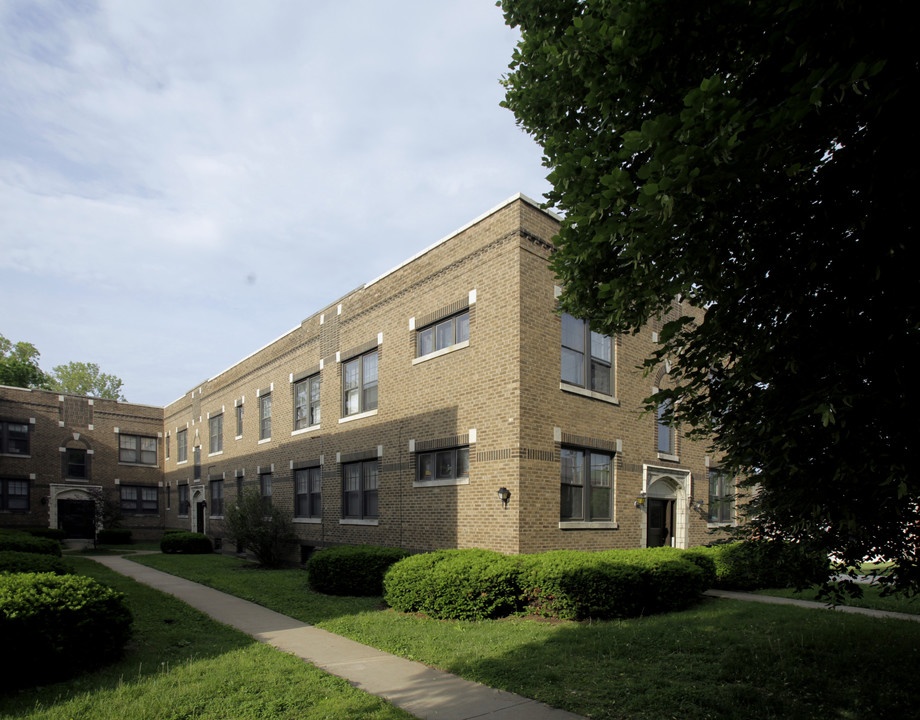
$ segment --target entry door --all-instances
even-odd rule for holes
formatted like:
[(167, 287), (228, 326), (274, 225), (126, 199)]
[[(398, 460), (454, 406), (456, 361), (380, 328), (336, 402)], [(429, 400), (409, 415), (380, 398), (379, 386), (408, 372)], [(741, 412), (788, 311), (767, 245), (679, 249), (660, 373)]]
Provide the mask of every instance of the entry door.
[(196, 506), (196, 512), (197, 526), (196, 531), (200, 533), (205, 533), (205, 516), (206, 504), (203, 502), (198, 502)]
[(674, 500), (669, 499), (648, 498), (647, 503), (647, 547), (671, 546), (673, 538)]
[(94, 501), (88, 500), (58, 499), (57, 504), (59, 528), (63, 529), (68, 538), (90, 539), (94, 538), (94, 527), (95, 505)]

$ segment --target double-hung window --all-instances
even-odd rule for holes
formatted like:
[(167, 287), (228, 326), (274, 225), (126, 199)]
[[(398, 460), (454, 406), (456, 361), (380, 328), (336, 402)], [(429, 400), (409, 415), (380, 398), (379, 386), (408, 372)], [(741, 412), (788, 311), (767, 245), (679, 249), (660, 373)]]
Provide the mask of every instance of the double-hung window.
[(224, 480), (213, 480), (210, 484), (210, 512), (211, 516), (223, 516), (224, 512)]
[(659, 454), (676, 455), (675, 428), (666, 422), (666, 417), (670, 409), (671, 402), (667, 400), (659, 404), (657, 410), (657, 450)]
[(187, 429), (184, 429), (177, 432), (176, 438), (177, 452), (177, 462), (187, 462), (188, 458)]
[(606, 395), (613, 395), (614, 390), (613, 367), (613, 342), (611, 337), (592, 331), (589, 323), (567, 314), (562, 314), (561, 380), (565, 383)]
[(80, 448), (65, 448), (64, 466), (65, 478), (72, 479), (84, 480), (89, 479), (87, 457), (87, 450)]
[(26, 479), (0, 478), (0, 510), (11, 512), (23, 512), (29, 510), (29, 481)]
[(343, 399), (344, 417), (377, 409), (378, 403), (378, 354), (376, 350), (343, 362)]
[(259, 475), (260, 490), (263, 506), (266, 512), (269, 512), (272, 504), (273, 486), (273, 477), (271, 473), (263, 473)]
[(218, 452), (222, 452), (223, 448), (223, 414), (209, 418), (209, 453), (213, 454)]
[(30, 448), (29, 435), (30, 427), (28, 423), (12, 421), (0, 421), (0, 454), (19, 455), (25, 456), (29, 455)]
[(417, 334), (417, 356), (421, 357), (442, 350), (469, 340), (469, 310), (459, 314), (437, 322), (419, 330)]
[(157, 465), (157, 438), (133, 435), (119, 434), (119, 462), (132, 464)]
[(343, 464), (343, 514), (345, 518), (355, 519), (378, 518), (378, 468), (377, 459), (359, 462)]
[(242, 437), (243, 433), (243, 427), (244, 407), (242, 403), (241, 403), (235, 407), (236, 423), (236, 437)]
[(271, 439), (271, 420), (272, 398), (270, 394), (260, 396), (259, 401), (260, 435), (260, 440)]
[(135, 514), (154, 514), (158, 513), (158, 491), (157, 487), (141, 486), (121, 485), (120, 490), (121, 508), (123, 512)]
[(178, 516), (187, 516), (189, 511), (189, 485), (178, 485)]
[(321, 517), (322, 513), (321, 492), (321, 467), (317, 466), (296, 470), (294, 474), (295, 484), (295, 517)]
[(295, 431), (320, 424), (320, 375), (316, 374), (294, 384), (294, 416)]
[(732, 479), (730, 475), (719, 469), (709, 469), (709, 506), (708, 519), (709, 523), (728, 524), (732, 522), (733, 499), (732, 484)]
[(591, 450), (564, 447), (561, 451), (561, 507), (560, 518), (564, 521), (610, 521), (612, 517), (613, 485), (613, 455)]
[(417, 454), (417, 479), (419, 483), (441, 481), (464, 480), (469, 478), (469, 446), (449, 449), (441, 449), (429, 452), (425, 452)]

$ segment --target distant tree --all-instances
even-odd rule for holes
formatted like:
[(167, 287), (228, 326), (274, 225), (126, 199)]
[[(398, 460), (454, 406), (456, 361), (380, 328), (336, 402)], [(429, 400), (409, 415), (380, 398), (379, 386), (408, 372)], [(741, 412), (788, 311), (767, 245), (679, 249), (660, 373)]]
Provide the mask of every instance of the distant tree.
[(0, 385), (28, 388), (43, 388), (47, 386), (47, 377), (38, 364), (40, 353), (30, 342), (17, 342), (16, 345), (0, 334)]
[(636, 333), (652, 317), (665, 317), (675, 298), (706, 311), (704, 321), (668, 317), (646, 369), (670, 364), (670, 384), (646, 401), (650, 409), (665, 403), (667, 419), (712, 440), (726, 467), (744, 473), (754, 490), (750, 530), (763, 536), (792, 538), (837, 558), (842, 568), (879, 555), (896, 563), (888, 579), (897, 586), (920, 591), (920, 485), (916, 463), (918, 388), (913, 366), (920, 354), (920, 298), (916, 271), (918, 163), (913, 89), (920, 86), (913, 3), (902, 0), (875, 3), (811, 0), (712, 0), (704, 3), (657, 0), (502, 0), (506, 21), (522, 31), (505, 83), (505, 105), (542, 146), (552, 188), (546, 198), (565, 215), (552, 265), (564, 288), (560, 306), (605, 333)]
[(242, 546), (253, 553), (260, 564), (267, 567), (277, 567), (283, 564), (292, 542), (297, 539), (290, 516), (264, 499), (256, 488), (247, 488), (237, 503), (224, 508), (224, 524), (228, 538), (238, 546)]
[(72, 361), (66, 364), (55, 366), (48, 378), (49, 388), (56, 391), (125, 401), (125, 396), (121, 393), (122, 381), (117, 376), (100, 372), (99, 364)]

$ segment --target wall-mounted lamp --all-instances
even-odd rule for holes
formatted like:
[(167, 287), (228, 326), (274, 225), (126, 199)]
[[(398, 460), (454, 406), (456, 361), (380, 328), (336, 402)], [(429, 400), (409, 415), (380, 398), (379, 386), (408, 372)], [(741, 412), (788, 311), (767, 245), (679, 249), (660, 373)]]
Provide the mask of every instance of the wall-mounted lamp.
[(688, 499), (689, 508), (697, 512), (701, 517), (705, 518), (709, 517), (707, 513), (703, 508), (704, 502), (703, 500), (695, 500), (691, 495)]
[(641, 509), (645, 505), (646, 501), (646, 493), (643, 491), (638, 494), (634, 502), (635, 507)]
[(503, 504), (503, 507), (507, 508), (508, 503), (511, 496), (511, 492), (505, 487), (501, 487), (497, 492)]

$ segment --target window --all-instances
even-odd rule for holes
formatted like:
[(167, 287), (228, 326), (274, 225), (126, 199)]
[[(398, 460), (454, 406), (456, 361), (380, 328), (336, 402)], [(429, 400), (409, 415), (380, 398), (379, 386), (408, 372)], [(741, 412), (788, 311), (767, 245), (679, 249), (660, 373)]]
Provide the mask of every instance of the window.
[(235, 407), (236, 421), (236, 437), (242, 437), (243, 433), (243, 420), (244, 414), (243, 403)]
[(224, 512), (224, 480), (216, 480), (210, 482), (210, 512), (211, 516), (223, 516)]
[(566, 314), (562, 314), (562, 336), (561, 369), (563, 382), (607, 395), (612, 395), (614, 387), (612, 367), (613, 353), (612, 338), (590, 330), (589, 323)]
[(376, 350), (344, 363), (343, 374), (344, 404), (344, 415), (348, 416), (377, 409), (378, 393), (378, 356)]
[(269, 439), (271, 436), (271, 407), (272, 403), (271, 394), (263, 395), (259, 398), (260, 414), (260, 440)]
[(657, 414), (657, 450), (659, 453), (672, 455), (676, 454), (676, 448), (674, 428), (665, 423), (665, 417), (670, 409), (670, 401), (666, 400), (658, 405)]
[(435, 323), (419, 330), (417, 336), (417, 356), (423, 356), (469, 340), (469, 310), (460, 314)]
[(24, 423), (12, 421), (0, 421), (0, 454), (21, 455), (29, 455), (30, 449), (30, 440), (29, 435), (30, 427), (28, 423)]
[(612, 519), (613, 455), (587, 450), (568, 448), (561, 448), (561, 511), (560, 516), (562, 520), (607, 521)]
[(321, 496), (321, 466), (296, 470), (294, 474), (295, 482), (295, 516), (300, 517), (321, 517), (322, 513)]
[(378, 469), (376, 460), (357, 462), (343, 465), (343, 510), (344, 517), (361, 519), (368, 518), (376, 518), (378, 514)]
[(170, 453), (171, 439), (169, 433), (165, 437), (165, 458), (167, 461), (170, 457)]
[(88, 479), (88, 474), (87, 453), (85, 449), (73, 448), (67, 448), (65, 451), (65, 477), (75, 479)]
[(726, 473), (718, 469), (709, 469), (709, 510), (708, 521), (711, 523), (728, 524), (732, 522), (733, 497), (732, 488), (732, 478)]
[(295, 430), (306, 428), (320, 424), (320, 375), (315, 375), (296, 383), (294, 387), (294, 407), (295, 411), (294, 426)]
[(29, 511), (29, 481), (25, 479), (16, 479), (0, 478), (0, 511), (17, 512)]
[(123, 512), (137, 514), (154, 514), (158, 513), (158, 491), (156, 487), (120, 485), (121, 508)]
[(178, 516), (187, 516), (189, 511), (189, 485), (178, 485)]
[(223, 437), (222, 424), (223, 419), (222, 414), (209, 418), (209, 435), (210, 439), (209, 448), (209, 453), (213, 453), (222, 452), (223, 448), (222, 441)]
[(177, 433), (177, 462), (187, 462), (188, 459), (187, 454), (187, 430), (183, 429)]
[(421, 453), (417, 457), (417, 478), (419, 482), (427, 482), (443, 480), (452, 480), (467, 479), (469, 475), (469, 447), (457, 448)]
[(260, 488), (263, 504), (266, 510), (266, 512), (270, 510), (272, 502), (272, 495), (273, 491), (272, 482), (272, 473), (264, 473), (259, 475), (260, 483)]
[(119, 434), (119, 462), (132, 464), (157, 465), (157, 439), (154, 437), (146, 437), (133, 435)]

